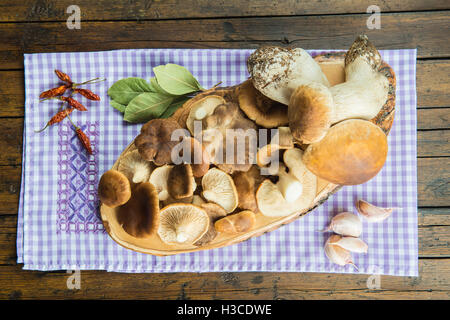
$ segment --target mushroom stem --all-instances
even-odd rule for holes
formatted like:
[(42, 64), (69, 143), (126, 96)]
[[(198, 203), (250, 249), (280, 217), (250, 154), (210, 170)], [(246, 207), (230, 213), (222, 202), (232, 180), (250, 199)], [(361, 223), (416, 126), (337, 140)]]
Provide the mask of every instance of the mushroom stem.
[(290, 203), (294, 202), (302, 195), (303, 189), (302, 183), (293, 175), (284, 171), (282, 168), (279, 173), (279, 180), (277, 184), (278, 189), (279, 189), (286, 201)]

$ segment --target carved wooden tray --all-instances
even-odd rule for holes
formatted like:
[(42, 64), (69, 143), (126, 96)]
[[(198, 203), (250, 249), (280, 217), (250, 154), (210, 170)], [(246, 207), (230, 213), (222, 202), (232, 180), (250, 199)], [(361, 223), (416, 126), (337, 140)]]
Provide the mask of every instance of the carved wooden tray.
[[(161, 256), (218, 248), (238, 243), (276, 229), (305, 215), (327, 200), (329, 196), (339, 190), (340, 186), (318, 178), (316, 196), (311, 206), (305, 210), (282, 217), (267, 217), (260, 213), (256, 213), (256, 222), (251, 231), (235, 235), (219, 233), (213, 241), (201, 247), (179, 244), (170, 245), (163, 242), (157, 234), (145, 239), (139, 239), (131, 236), (122, 229), (116, 218), (116, 210), (101, 204), (100, 210), (102, 221), (107, 232), (115, 242), (127, 248), (139, 252)], [(383, 62), (381, 69), (389, 79), (390, 86), (388, 99), (380, 112), (372, 121), (384, 130), (387, 135), (393, 123), (395, 108), (395, 90), (396, 84), (395, 75), (390, 66)], [(344, 60), (345, 52), (339, 52), (320, 55), (315, 57), (332, 85), (339, 83), (344, 81)], [(185, 103), (172, 117), (185, 129), (186, 119), (193, 102), (209, 94), (221, 95), (230, 100), (237, 103), (237, 86), (233, 87), (211, 89), (201, 93)], [(134, 140), (122, 153), (111, 169), (117, 169), (121, 156), (135, 149)]]

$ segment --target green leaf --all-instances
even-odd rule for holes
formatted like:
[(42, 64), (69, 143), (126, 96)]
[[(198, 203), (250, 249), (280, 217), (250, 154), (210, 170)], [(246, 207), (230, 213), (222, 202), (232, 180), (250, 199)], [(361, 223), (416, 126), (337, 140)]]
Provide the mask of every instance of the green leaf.
[(108, 91), (108, 95), (114, 100), (119, 103), (123, 105), (128, 105), (129, 102), (142, 93), (147, 92), (152, 92), (152, 89), (147, 81), (143, 79), (134, 77), (122, 79), (116, 82), (110, 87)]
[(182, 95), (194, 92), (202, 89), (200, 85), (193, 75), (184, 67), (174, 64), (167, 64), (159, 66), (153, 68), (154, 73), (156, 77), (158, 83), (163, 90), (171, 94), (176, 95)]
[(160, 117), (161, 118), (168, 118), (173, 115), (173, 113), (185, 103), (190, 98), (183, 98), (183, 99), (178, 101), (174, 101), (163, 113)]
[(150, 80), (150, 86), (153, 92), (156, 92), (168, 95), (172, 95), (171, 94), (164, 90), (158, 83), (156, 77), (152, 77)]
[(126, 108), (126, 106), (119, 103), (114, 100), (110, 100), (110, 105), (114, 108), (121, 112), (122, 113), (124, 113)]
[(126, 108), (124, 116), (124, 120), (130, 122), (137, 123), (141, 123), (146, 122), (152, 119), (160, 117), (163, 113), (173, 101), (173, 97), (159, 93), (151, 92), (142, 93), (131, 101)]

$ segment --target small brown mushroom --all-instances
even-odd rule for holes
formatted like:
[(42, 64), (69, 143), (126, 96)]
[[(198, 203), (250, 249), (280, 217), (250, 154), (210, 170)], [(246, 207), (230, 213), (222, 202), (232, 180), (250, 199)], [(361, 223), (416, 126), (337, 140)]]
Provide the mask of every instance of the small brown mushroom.
[(145, 124), (141, 129), (141, 133), (135, 138), (135, 145), (138, 149), (141, 156), (148, 161), (153, 161), (158, 166), (172, 163), (171, 154), (173, 149), (180, 141), (172, 141), (171, 137), (173, 132), (178, 129), (182, 130), (178, 123), (176, 121), (169, 119), (153, 119)]
[(212, 203), (205, 203), (198, 205), (207, 212), (210, 220), (210, 224), (208, 230), (199, 240), (193, 244), (197, 246), (202, 246), (207, 244), (211, 242), (217, 236), (217, 232), (214, 226), (214, 224), (217, 220), (226, 216), (226, 211), (220, 206), (216, 204)]
[(254, 212), (258, 211), (256, 199), (256, 190), (260, 183), (262, 182), (263, 178), (260, 174), (260, 169), (254, 165), (250, 170), (246, 172), (238, 171), (233, 174), (233, 180), (235, 184), (238, 196), (238, 208), (245, 210), (250, 210)]
[(131, 188), (130, 183), (127, 177), (122, 173), (116, 170), (109, 170), (104, 173), (101, 178), (99, 182), (98, 190), (99, 200), (104, 204), (109, 207), (114, 208), (124, 204), (130, 199), (131, 195)]
[(192, 170), (194, 177), (198, 178), (203, 176), (209, 169), (210, 165), (210, 159), (209, 154), (201, 143), (197, 139), (190, 137), (184, 137), (180, 145), (180, 149), (179, 155), (183, 162), (191, 165)]
[(255, 89), (255, 88), (251, 80), (248, 80), (239, 86), (239, 91), (238, 95), (239, 105), (241, 109), (247, 116), (257, 124), (266, 128), (272, 128), (287, 125), (288, 121), (287, 109), (286, 106), (278, 102), (271, 100)]
[(188, 164), (180, 164), (174, 166), (169, 172), (167, 181), (168, 191), (171, 197), (175, 199), (181, 199), (191, 197), (195, 191), (196, 185), (193, 175), (191, 166)]
[(230, 234), (234, 234), (248, 231), (252, 229), (256, 221), (255, 215), (251, 210), (246, 210), (235, 214), (229, 215), (215, 222), (215, 227), (216, 231)]
[(119, 171), (125, 174), (131, 182), (136, 183), (145, 182), (149, 179), (152, 169), (152, 163), (142, 158), (137, 150), (132, 151), (127, 153), (123, 156), (120, 159), (118, 167), (118, 171)]
[(151, 183), (146, 182), (139, 184), (133, 192), (131, 199), (123, 206), (118, 209), (117, 218), (118, 221), (126, 232), (136, 238), (147, 238), (156, 233), (159, 223), (159, 203), (157, 191)]

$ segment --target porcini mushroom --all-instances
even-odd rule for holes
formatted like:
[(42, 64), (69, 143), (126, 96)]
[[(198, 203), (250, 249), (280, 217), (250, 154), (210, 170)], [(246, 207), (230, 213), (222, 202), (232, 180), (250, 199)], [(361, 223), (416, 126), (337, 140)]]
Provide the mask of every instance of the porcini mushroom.
[(238, 204), (238, 197), (236, 189), (232, 177), (223, 171), (219, 169), (215, 168), (211, 168), (202, 178), (202, 186), (203, 190), (202, 195), (205, 199), (209, 201), (217, 204), (224, 208), (227, 213), (234, 211)]
[(249, 210), (245, 210), (235, 214), (229, 215), (215, 222), (214, 226), (217, 231), (229, 234), (235, 234), (248, 231), (252, 229), (254, 225), (256, 220), (254, 212)]
[(159, 200), (164, 201), (168, 199), (169, 198), (168, 185), (167, 183), (169, 175), (170, 172), (173, 167), (173, 165), (163, 165), (165, 166), (158, 167), (154, 169), (150, 176), (149, 181), (150, 183), (154, 185), (158, 193), (159, 199)]
[(207, 231), (198, 241), (193, 244), (197, 246), (202, 246), (206, 244), (211, 242), (217, 236), (217, 232), (214, 226), (214, 224), (217, 220), (222, 218), (226, 216), (226, 211), (220, 206), (214, 203), (206, 203), (198, 205), (205, 210), (209, 217), (210, 223)]
[(104, 173), (100, 179), (98, 189), (99, 200), (104, 204), (109, 207), (114, 208), (124, 204), (130, 199), (131, 195), (131, 188), (130, 183), (127, 177), (122, 173), (116, 170), (109, 170)]
[(247, 80), (239, 86), (238, 95), (239, 106), (246, 115), (257, 124), (266, 128), (272, 128), (287, 125), (288, 121), (287, 110), (286, 106), (278, 102), (271, 100), (255, 89), (251, 80)]
[(139, 184), (133, 192), (131, 199), (123, 206), (118, 209), (117, 216), (117, 220), (124, 230), (129, 234), (137, 238), (147, 238), (156, 233), (159, 223), (159, 203), (157, 191), (151, 183), (145, 182)]
[(223, 97), (216, 95), (209, 95), (196, 102), (192, 105), (187, 118), (186, 122), (186, 126), (193, 136), (195, 135), (194, 130), (194, 122), (197, 121), (201, 122), (205, 117), (212, 114), (217, 106), (226, 103), (225, 99)]
[(341, 185), (354, 185), (363, 183), (374, 177), (382, 168), (386, 160), (388, 148), (387, 138), (383, 130), (371, 122), (366, 120), (354, 119), (343, 121), (331, 127), (325, 137), (321, 140), (308, 146), (305, 151), (302, 158), (303, 162), (309, 170), (319, 177), (329, 182)]
[(291, 95), (296, 88), (301, 85), (313, 82), (317, 82), (329, 87), (328, 81), (317, 62), (304, 50), (300, 48), (293, 49), (271, 46), (266, 46), (258, 49), (250, 55), (247, 61), (247, 67), (256, 89), (269, 98), (283, 104), (288, 105)]
[(389, 89), (389, 81), (386, 75), (380, 72), (381, 56), (365, 35), (360, 35), (345, 55), (345, 81), (330, 88), (317, 83), (310, 83), (299, 86), (292, 95), (288, 106), (289, 125), (295, 138), (301, 143), (308, 144), (319, 141), (324, 136), (331, 125), (347, 119), (361, 119), (370, 120), (376, 116), (388, 99)]
[(176, 121), (169, 119), (153, 119), (142, 126), (140, 134), (136, 138), (134, 143), (138, 149), (141, 156), (148, 161), (153, 161), (158, 166), (172, 163), (171, 154), (172, 150), (180, 141), (172, 141), (172, 133), (176, 130), (181, 128)]
[(171, 197), (175, 199), (181, 199), (191, 197), (195, 191), (196, 185), (191, 166), (188, 164), (179, 164), (181, 165), (176, 165), (169, 171), (167, 183), (168, 187), (168, 191)]
[(163, 242), (170, 244), (192, 244), (199, 240), (207, 231), (209, 226), (209, 218), (205, 210), (196, 205), (188, 204), (172, 204), (163, 208), (160, 213), (160, 224), (158, 230), (158, 234)]
[(149, 177), (151, 173), (152, 169), (151, 163), (141, 157), (138, 150), (134, 150), (127, 153), (122, 157), (120, 159), (118, 167), (118, 171), (124, 173), (130, 181), (134, 183), (138, 183), (148, 181)]

